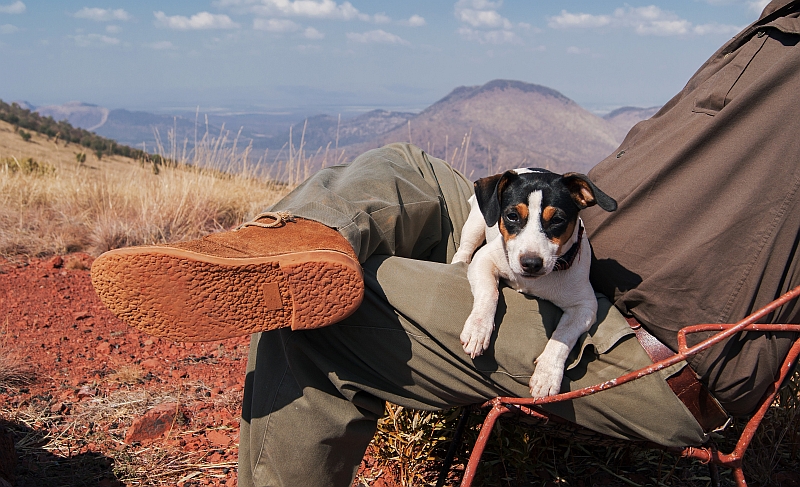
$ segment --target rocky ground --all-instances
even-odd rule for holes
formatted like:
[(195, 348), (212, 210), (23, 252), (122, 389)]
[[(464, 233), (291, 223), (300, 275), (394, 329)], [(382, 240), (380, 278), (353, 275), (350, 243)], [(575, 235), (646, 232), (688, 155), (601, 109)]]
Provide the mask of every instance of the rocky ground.
[[(89, 269), (92, 258), (84, 253), (61, 257), (15, 262), (0, 259), (0, 453), (0, 487), (52, 486), (191, 485), (236, 486), (239, 420), (249, 337), (196, 344), (173, 343), (143, 334), (119, 321), (105, 309), (91, 288)], [(366, 459), (359, 478), (375, 481), (381, 473), (368, 468)]]
[[(175, 343), (145, 335), (119, 321), (104, 308), (91, 287), (89, 268), (93, 259), (84, 253), (40, 259), (0, 260), (0, 487), (229, 486), (237, 485), (238, 430), (249, 337), (192, 344)], [(708, 485), (707, 471), (697, 462), (665, 457), (661, 453), (641, 454), (626, 450), (586, 450), (570, 443), (556, 443), (544, 438), (524, 462), (537, 468), (533, 475), (540, 483), (520, 482), (514, 474), (502, 483), (509, 485), (651, 485), (650, 470), (669, 472), (655, 477), (671, 479), (661, 485)], [(749, 454), (748, 471), (756, 484), (792, 487), (800, 485), (797, 430), (793, 427), (796, 408), (780, 409), (766, 421)], [(354, 486), (394, 487), (401, 484), (403, 459), (389, 464), (373, 460), (388, 455), (373, 449), (365, 457)], [(504, 455), (519, 456), (513, 441), (502, 450)], [(413, 450), (413, 439), (403, 442), (398, 438), (388, 440)], [(558, 468), (552, 472), (543, 466), (549, 458)], [(723, 471), (723, 485), (732, 485), (729, 472)], [(572, 473), (570, 481), (562, 477), (564, 468)]]

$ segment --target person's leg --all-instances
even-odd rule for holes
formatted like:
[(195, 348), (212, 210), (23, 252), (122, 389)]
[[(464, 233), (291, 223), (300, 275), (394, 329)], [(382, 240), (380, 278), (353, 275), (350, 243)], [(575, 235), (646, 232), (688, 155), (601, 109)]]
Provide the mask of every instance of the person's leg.
[[(550, 304), (503, 287), (498, 310), (497, 328), (488, 352), (473, 360), (461, 349), (459, 334), (473, 304), (464, 264), (450, 265), (393, 257), (374, 256), (364, 263), (366, 292), (363, 304), (353, 315), (334, 326), (297, 333), (285, 329), (254, 337), (249, 361), (241, 427), (239, 480), (241, 486), (290, 485), (349, 486), (382, 413), (384, 400), (412, 408), (431, 410), (481, 402), (498, 395), (526, 396), (535, 360), (557, 323), (561, 311)], [(669, 445), (700, 444), (705, 438), (699, 426), (663, 380), (672, 370), (586, 398), (548, 408), (562, 417), (604, 433), (623, 438), (648, 439)], [(599, 383), (651, 363), (621, 315), (604, 298), (600, 301), (599, 322), (572, 352), (562, 388), (567, 390)], [(660, 421), (652, 421), (652, 414), (658, 414)]]
[(472, 183), (442, 160), (430, 156), (416, 146), (404, 143), (395, 143), (362, 154), (349, 164), (327, 168), (317, 173), (272, 207), (270, 211), (285, 211), (299, 217), (320, 222), (339, 231), (350, 243), (362, 263), (372, 255), (392, 255), (439, 262), (449, 261), (454, 253), (460, 239), (460, 230), (470, 210), (467, 200), (472, 193)]

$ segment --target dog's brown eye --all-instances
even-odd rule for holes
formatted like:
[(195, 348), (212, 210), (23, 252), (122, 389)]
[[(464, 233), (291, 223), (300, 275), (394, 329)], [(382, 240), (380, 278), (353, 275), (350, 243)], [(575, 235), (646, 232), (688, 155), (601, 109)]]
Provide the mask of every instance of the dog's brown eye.
[(511, 212), (506, 213), (506, 218), (511, 222), (519, 222), (520, 218), (518, 213), (514, 211), (509, 211)]
[(566, 220), (561, 217), (557, 216), (553, 216), (555, 217), (551, 218), (550, 223), (551, 226), (555, 225), (559, 225), (563, 223), (565, 223)]

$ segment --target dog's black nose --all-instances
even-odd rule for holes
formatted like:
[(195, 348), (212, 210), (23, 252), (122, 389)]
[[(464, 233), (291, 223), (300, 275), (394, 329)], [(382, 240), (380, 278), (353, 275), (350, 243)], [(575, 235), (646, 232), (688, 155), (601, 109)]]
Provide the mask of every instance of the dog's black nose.
[(543, 258), (536, 256), (523, 256), (520, 260), (521, 267), (526, 274), (534, 274), (538, 273), (542, 270), (543, 266)]

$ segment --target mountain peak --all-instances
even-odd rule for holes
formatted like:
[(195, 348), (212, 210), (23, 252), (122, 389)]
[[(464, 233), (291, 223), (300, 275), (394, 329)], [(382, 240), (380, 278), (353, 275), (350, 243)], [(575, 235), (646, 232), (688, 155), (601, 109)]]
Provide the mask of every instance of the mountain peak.
[(538, 93), (545, 96), (556, 98), (562, 101), (569, 102), (573, 102), (567, 97), (553, 89), (540, 85), (513, 80), (496, 79), (489, 82), (478, 88), (475, 92), (475, 94), (499, 90), (517, 90), (526, 93)]
[(540, 85), (514, 80), (497, 79), (478, 86), (461, 86), (456, 88), (451, 92), (432, 106), (446, 103), (450, 103), (470, 98), (482, 94), (490, 93), (496, 91), (515, 90), (524, 93), (537, 93), (547, 97), (554, 98), (565, 103), (574, 103), (573, 101), (556, 90)]

